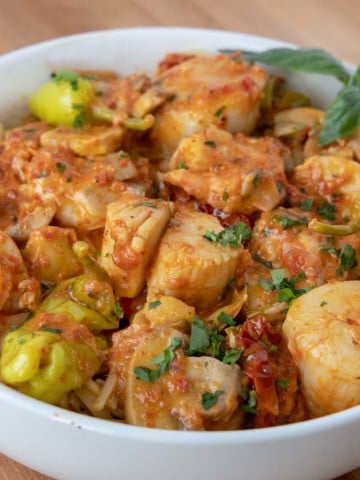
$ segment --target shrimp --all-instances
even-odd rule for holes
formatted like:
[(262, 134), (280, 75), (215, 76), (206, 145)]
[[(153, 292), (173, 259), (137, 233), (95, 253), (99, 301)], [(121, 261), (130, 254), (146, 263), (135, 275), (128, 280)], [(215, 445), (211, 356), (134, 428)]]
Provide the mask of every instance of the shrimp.
[(291, 305), (283, 326), (283, 331), (288, 343), (288, 347), (300, 371), (304, 396), (311, 414), (315, 417), (337, 412), (356, 405), (360, 403), (360, 281), (347, 281), (330, 283), (314, 289), (299, 298)]

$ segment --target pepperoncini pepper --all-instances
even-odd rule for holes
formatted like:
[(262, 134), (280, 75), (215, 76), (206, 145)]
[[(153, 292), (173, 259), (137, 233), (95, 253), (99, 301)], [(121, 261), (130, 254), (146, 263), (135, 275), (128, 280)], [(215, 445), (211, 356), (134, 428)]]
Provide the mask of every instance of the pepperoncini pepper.
[(44, 84), (35, 91), (30, 98), (29, 105), (31, 110), (34, 115), (50, 124), (67, 126), (80, 127), (90, 119), (90, 105), (95, 96), (95, 82), (74, 72), (66, 71), (61, 71), (54, 75), (51, 81)]
[(79, 388), (99, 370), (102, 358), (101, 344), (86, 326), (75, 322), (71, 316), (65, 313), (60, 314), (56, 313), (51, 314), (40, 312), (31, 319), (25, 322), (21, 327), (7, 333), (3, 341), (1, 361), (1, 374), (3, 381), (30, 396), (52, 404), (58, 404), (66, 393)]
[(354, 214), (352, 220), (345, 224), (329, 224), (321, 222), (314, 218), (309, 224), (309, 228), (313, 231), (323, 234), (330, 235), (337, 235), (341, 236), (350, 235), (356, 233), (360, 231), (360, 199), (354, 210)]

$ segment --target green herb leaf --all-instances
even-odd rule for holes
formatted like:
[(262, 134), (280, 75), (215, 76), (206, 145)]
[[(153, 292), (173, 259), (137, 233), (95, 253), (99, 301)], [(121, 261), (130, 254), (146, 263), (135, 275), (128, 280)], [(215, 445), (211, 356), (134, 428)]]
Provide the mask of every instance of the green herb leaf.
[(116, 302), (114, 307), (113, 310), (113, 314), (119, 319), (121, 319), (123, 317), (124, 313), (124, 311), (120, 303), (118, 302)]
[(203, 143), (211, 148), (216, 148), (217, 146), (216, 142), (212, 141), (213, 140), (210, 140), (206, 141)]
[(223, 362), (227, 364), (234, 365), (239, 360), (242, 353), (242, 350), (240, 349), (234, 348), (226, 351), (222, 360)]
[(272, 218), (275, 220), (279, 223), (283, 229), (288, 229), (294, 226), (303, 225), (307, 225), (309, 221), (306, 217), (293, 217), (278, 215), (276, 215)]
[(241, 406), (241, 409), (248, 413), (256, 415), (256, 403), (257, 405), (256, 398), (256, 393), (253, 389), (249, 392), (245, 391), (242, 395), (244, 399), (244, 396), (246, 396), (245, 400), (247, 400), (247, 403), (243, 403)]
[(328, 202), (324, 201), (317, 208), (317, 213), (323, 218), (330, 221), (336, 220), (335, 219), (336, 208), (335, 205)]
[(188, 169), (188, 168), (185, 162), (184, 161), (180, 161), (177, 166), (178, 169)]
[(296, 288), (296, 282), (302, 279), (306, 278), (305, 274), (302, 270), (297, 276), (290, 278), (285, 278), (285, 269), (275, 269), (270, 272), (272, 277), (272, 281), (264, 279), (259, 279), (259, 284), (265, 291), (269, 291), (276, 290), (276, 301), (280, 303), (285, 302), (291, 305), (291, 302), (311, 289), (309, 287), (305, 288)]
[(339, 262), (339, 266), (336, 271), (336, 275), (339, 276), (345, 271), (347, 271), (354, 267), (358, 264), (357, 260), (356, 251), (351, 245), (347, 244), (344, 244), (340, 252)]
[(252, 259), (256, 262), (260, 263), (261, 264), (265, 267), (269, 269), (273, 269), (273, 265), (272, 262), (264, 259), (256, 252), (252, 254)]
[(73, 104), (72, 107), (79, 112), (75, 117), (72, 123), (72, 127), (75, 128), (79, 128), (83, 127), (86, 121), (86, 115), (84, 106), (81, 104)]
[(281, 388), (285, 388), (289, 385), (289, 381), (285, 379), (277, 378), (279, 379), (276, 379), (275, 383), (276, 387)]
[(190, 340), (189, 343), (189, 350), (191, 354), (195, 352), (200, 353), (205, 353), (210, 345), (210, 333), (205, 324), (201, 319), (196, 316), (194, 316), (192, 320)]
[(145, 201), (143, 204), (143, 206), (149, 207), (150, 208), (157, 209), (157, 207), (153, 202), (149, 201)]
[(242, 57), (249, 61), (259, 62), (268, 65), (295, 71), (334, 76), (347, 86), (351, 76), (339, 61), (327, 52), (321, 49), (302, 48), (298, 49), (286, 48), (274, 48), (261, 52), (247, 51), (241, 50)]
[(304, 211), (309, 212), (307, 211), (311, 211), (313, 205), (314, 199), (312, 198), (308, 198), (303, 200), (302, 200), (300, 204), (300, 208)]
[(215, 111), (214, 116), (217, 118), (219, 118), (223, 112), (225, 108), (225, 105), (222, 106)]
[(239, 222), (217, 233), (207, 230), (203, 236), (205, 238), (210, 241), (224, 245), (229, 245), (235, 247), (241, 246), (242, 242), (249, 239), (251, 235), (251, 231), (243, 222)]
[(56, 334), (60, 334), (63, 333), (63, 330), (59, 328), (48, 327), (46, 326), (41, 326), (40, 329), (42, 331)]
[[(360, 124), (360, 89), (358, 84), (342, 88), (338, 93), (328, 109), (327, 109), (318, 140), (319, 146), (324, 146), (339, 138), (351, 135)], [(356, 83), (358, 80), (356, 77)]]
[(53, 80), (56, 82), (66, 82), (70, 83), (71, 86), (74, 91), (78, 90), (78, 81), (81, 76), (77, 73), (65, 70), (61, 70), (53, 75)]
[(229, 194), (227, 190), (228, 189), (225, 189), (222, 194), (222, 199), (225, 203), (229, 198)]
[(224, 392), (220, 390), (216, 390), (215, 392), (204, 392), (202, 395), (202, 405), (205, 410), (209, 410), (211, 408), (216, 404), (219, 397), (219, 396), (223, 394)]
[(225, 324), (229, 326), (235, 326), (236, 324), (233, 318), (229, 315), (223, 311), (221, 311), (217, 318), (218, 321)]
[(56, 167), (59, 173), (62, 174), (63, 174), (67, 167), (66, 164), (65, 164), (61, 162), (57, 162), (56, 165)]
[(157, 300), (150, 302), (148, 306), (148, 308), (149, 310), (154, 309), (161, 305), (161, 301)]
[(351, 81), (351, 85), (359, 86), (360, 88), (360, 65), (359, 65), (356, 70), (353, 76), (352, 77)]
[(170, 364), (174, 357), (174, 351), (181, 346), (182, 342), (181, 338), (173, 337), (171, 340), (170, 346), (157, 356), (152, 358), (150, 361), (159, 367), (156, 369), (152, 369), (145, 367), (140, 366), (134, 368), (134, 373), (136, 378), (148, 382), (153, 382), (156, 380), (169, 368)]

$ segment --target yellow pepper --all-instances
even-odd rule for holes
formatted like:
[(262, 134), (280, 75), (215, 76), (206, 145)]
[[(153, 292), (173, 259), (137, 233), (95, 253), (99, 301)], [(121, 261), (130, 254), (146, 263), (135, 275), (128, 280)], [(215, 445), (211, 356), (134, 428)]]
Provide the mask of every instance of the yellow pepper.
[(66, 126), (81, 127), (88, 121), (90, 113), (89, 108), (91, 102), (95, 96), (95, 86), (94, 82), (76, 73), (67, 71), (63, 71), (57, 73), (51, 81), (42, 85), (34, 92), (30, 98), (29, 105), (31, 110), (34, 115), (44, 121), (53, 125), (61, 125)]
[(116, 303), (111, 286), (108, 282), (101, 280), (96, 274), (87, 273), (60, 283), (41, 304), (39, 311), (53, 313), (65, 313), (70, 314), (75, 321), (86, 325), (93, 331), (97, 332), (102, 330), (118, 328), (119, 323), (119, 319), (122, 315), (122, 310), (119, 304)]
[[(1, 374), (3, 381), (16, 388), (23, 393), (43, 401), (53, 404), (58, 404), (66, 393), (80, 387), (98, 371), (101, 362), (95, 348), (91, 347), (89, 342), (80, 341), (70, 342), (63, 337), (61, 329), (42, 326), (39, 330), (32, 330), (30, 321), (25, 323), (22, 327), (10, 332), (4, 337), (1, 360)], [(94, 345), (97, 345), (94, 336)]]

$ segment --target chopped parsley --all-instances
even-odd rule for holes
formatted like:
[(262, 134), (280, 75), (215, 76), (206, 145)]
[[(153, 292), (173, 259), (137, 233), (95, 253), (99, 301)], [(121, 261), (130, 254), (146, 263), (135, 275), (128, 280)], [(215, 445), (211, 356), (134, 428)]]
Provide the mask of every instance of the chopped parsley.
[(157, 209), (157, 207), (153, 202), (149, 201), (145, 201), (143, 204), (143, 206), (155, 209)]
[(342, 246), (339, 257), (339, 265), (336, 271), (336, 275), (339, 276), (345, 271), (347, 271), (354, 267), (358, 265), (357, 259), (356, 252), (354, 248), (350, 245), (346, 244)]
[(207, 140), (209, 141), (206, 141), (203, 143), (211, 148), (216, 148), (217, 146), (216, 142), (211, 140)]
[(256, 403), (257, 405), (256, 396), (256, 392), (253, 390), (249, 390), (251, 391), (244, 390), (244, 392), (242, 392), (243, 399), (247, 401), (241, 405), (241, 409), (247, 413), (254, 414), (255, 416), (256, 412)]
[(221, 116), (225, 108), (225, 105), (223, 105), (217, 109), (214, 114), (215, 117), (218, 118)]
[(275, 383), (276, 387), (281, 388), (285, 388), (289, 385), (289, 381), (285, 379), (277, 378), (279, 379), (276, 379)]
[(156, 380), (169, 368), (170, 364), (174, 357), (175, 350), (181, 346), (182, 342), (181, 338), (177, 337), (173, 337), (171, 340), (170, 346), (157, 356), (152, 358), (150, 361), (155, 364), (159, 368), (151, 369), (147, 367), (139, 366), (134, 368), (134, 373), (137, 379), (142, 380), (148, 382), (153, 382)]
[(56, 165), (56, 167), (59, 173), (62, 174), (63, 174), (67, 167), (66, 164), (65, 164), (61, 162), (57, 162)]
[(229, 198), (229, 194), (227, 190), (228, 189), (225, 189), (222, 194), (222, 199), (225, 203)]
[(81, 76), (77, 73), (65, 70), (62, 70), (52, 75), (53, 80), (56, 82), (66, 82), (70, 84), (72, 89), (72, 90), (77, 91), (79, 86), (78, 85), (78, 81)]
[(184, 161), (180, 161), (177, 166), (178, 169), (188, 169), (188, 167)]
[(292, 217), (280, 215), (276, 215), (272, 218), (275, 220), (279, 223), (280, 223), (281, 227), (286, 230), (294, 226), (303, 225), (307, 225), (309, 220), (305, 217)]
[(60, 334), (63, 333), (63, 330), (59, 328), (49, 327), (45, 326), (41, 326), (40, 329), (42, 331), (56, 334)]
[(320, 307), (322, 307), (326, 305), (327, 305), (328, 302), (324, 301), (323, 300), (320, 304)]
[(127, 158), (129, 155), (128, 153), (123, 150), (120, 150), (118, 153), (118, 157), (121, 159)]
[(235, 322), (233, 318), (229, 315), (223, 311), (221, 311), (217, 318), (218, 321), (225, 324), (229, 326), (235, 326)]
[(268, 269), (273, 269), (273, 265), (272, 262), (264, 259), (256, 252), (252, 254), (252, 259), (256, 262), (260, 263), (261, 264)]
[(150, 310), (155, 309), (159, 306), (161, 305), (161, 301), (157, 300), (150, 302), (148, 306), (149, 311)]
[(296, 288), (295, 285), (297, 281), (306, 278), (305, 274), (302, 270), (298, 275), (291, 278), (286, 278), (284, 269), (275, 269), (270, 272), (273, 280), (261, 279), (259, 281), (260, 286), (267, 292), (276, 290), (276, 301), (280, 303), (285, 302), (290, 304), (297, 298), (305, 293), (311, 289), (309, 288)]
[(113, 314), (119, 319), (121, 319), (123, 317), (124, 313), (123, 309), (120, 303), (116, 302), (114, 307), (113, 310)]
[(314, 201), (314, 199), (312, 198), (309, 198), (302, 200), (300, 204), (300, 208), (304, 211), (308, 212), (311, 211)]
[(202, 395), (202, 405), (205, 410), (209, 410), (211, 408), (216, 404), (218, 399), (224, 392), (220, 390), (216, 390), (215, 392), (204, 392)]
[(235, 247), (237, 247), (241, 245), (243, 241), (245, 241), (249, 239), (251, 235), (251, 230), (247, 227), (245, 223), (240, 222), (228, 227), (217, 233), (207, 230), (203, 236), (206, 239), (215, 243), (218, 243), (222, 245), (229, 245)]
[(192, 322), (190, 339), (189, 343), (189, 347), (186, 353), (188, 355), (194, 355), (198, 354), (203, 355), (208, 355), (218, 359), (222, 357), (223, 353), (222, 345), (225, 338), (219, 333), (215, 327), (210, 331), (202, 320), (198, 317), (194, 315)]
[(73, 128), (79, 128), (83, 127), (86, 121), (86, 115), (84, 106), (81, 104), (73, 104), (72, 107), (79, 112), (74, 118), (72, 125)]
[(227, 350), (224, 354), (222, 361), (227, 364), (234, 365), (239, 360), (242, 353), (242, 351), (241, 349), (233, 348), (234, 349)]
[(336, 206), (328, 202), (324, 201), (317, 208), (317, 213), (323, 218), (327, 220), (331, 221), (335, 220)]

